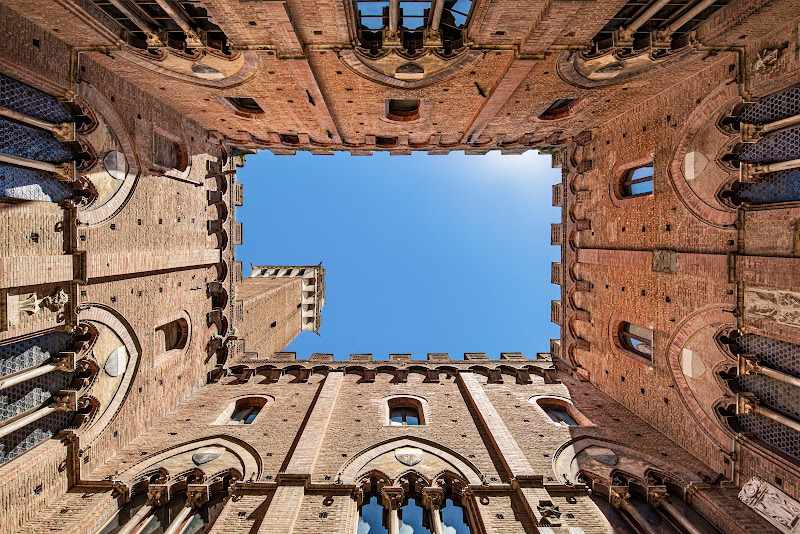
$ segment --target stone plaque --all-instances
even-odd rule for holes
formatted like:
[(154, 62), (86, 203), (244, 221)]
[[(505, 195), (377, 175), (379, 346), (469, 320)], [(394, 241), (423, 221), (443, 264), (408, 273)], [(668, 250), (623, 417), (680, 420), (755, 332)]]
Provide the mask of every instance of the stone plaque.
[(412, 466), (420, 463), (423, 459), (423, 450), (413, 447), (403, 447), (395, 450), (395, 458), (401, 463), (408, 466)]
[(800, 293), (785, 291), (778, 291), (758, 289), (746, 289), (744, 299), (745, 314), (774, 321), (783, 324), (794, 326), (800, 326)]
[(781, 490), (759, 477), (752, 477), (743, 487), (738, 495), (739, 499), (783, 532), (787, 534), (800, 524), (800, 503), (792, 498)]

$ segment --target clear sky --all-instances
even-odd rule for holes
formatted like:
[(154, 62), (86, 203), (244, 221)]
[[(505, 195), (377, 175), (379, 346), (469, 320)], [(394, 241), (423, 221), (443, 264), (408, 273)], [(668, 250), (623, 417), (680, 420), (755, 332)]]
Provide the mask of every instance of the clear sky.
[(305, 359), (314, 352), (333, 353), (336, 359), (347, 359), (351, 353), (372, 353), (374, 359), (387, 359), (390, 353), (411, 353), (415, 359), (425, 359), (427, 352), (446, 352), (459, 360), (465, 352), (484, 352), (491, 358), (499, 358), (500, 352), (521, 352), (530, 358), (549, 350), (549, 340), (558, 336), (558, 328), (550, 322), (550, 300), (559, 298), (559, 288), (550, 283), (550, 263), (559, 260), (559, 248), (550, 245), (550, 223), (559, 222), (560, 209), (551, 207), (551, 186), (560, 180), (560, 169), (551, 169), (549, 156), (530, 151), (522, 155), (501, 155), (498, 151), (483, 155), (428, 155), (422, 152), (403, 157), (376, 152), (373, 156), (352, 156), (345, 152), (323, 157), (300, 152), (295, 156), (276, 156), (265, 150), (256, 155), (247, 155), (247, 165), (239, 171), (237, 179), (244, 184), (244, 205), (236, 210), (237, 220), (244, 224), (244, 244), (237, 247), (237, 260), (243, 261), (245, 277), (249, 275), (251, 265), (315, 265), (321, 261), (326, 269), (326, 304), (322, 312), (321, 336), (305, 331), (286, 349)]

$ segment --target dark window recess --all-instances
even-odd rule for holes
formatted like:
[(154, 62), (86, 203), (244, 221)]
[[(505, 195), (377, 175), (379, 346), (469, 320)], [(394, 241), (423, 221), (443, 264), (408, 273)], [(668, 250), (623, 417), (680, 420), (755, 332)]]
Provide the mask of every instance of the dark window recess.
[(300, 140), (298, 135), (290, 134), (279, 134), (279, 138), (282, 144), (289, 145), (300, 145)]
[(561, 98), (552, 103), (539, 117), (540, 120), (554, 120), (564, 118), (568, 116), (579, 100), (574, 98)]
[(388, 104), (387, 119), (400, 122), (406, 122), (418, 120), (420, 117), (420, 101), (413, 99), (389, 99)]
[(397, 137), (385, 137), (377, 136), (375, 142), (376, 146), (385, 147), (397, 146), (398, 141)]
[(250, 97), (240, 97), (236, 98), (232, 97), (227, 97), (227, 100), (235, 107), (241, 110), (246, 111), (259, 113), (263, 113), (264, 111), (254, 99)]

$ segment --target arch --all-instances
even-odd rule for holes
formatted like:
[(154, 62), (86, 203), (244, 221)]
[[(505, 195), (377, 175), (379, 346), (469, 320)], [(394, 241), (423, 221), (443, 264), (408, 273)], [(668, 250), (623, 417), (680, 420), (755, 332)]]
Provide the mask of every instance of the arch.
[[(238, 71), (222, 79), (212, 79), (197, 77), (196, 68), (189, 74), (166, 68), (160, 64), (165, 59), (162, 55), (154, 57), (147, 52), (139, 52), (128, 46), (114, 53), (121, 57), (143, 68), (171, 78), (197, 85), (219, 88), (229, 87), (241, 84), (254, 76), (260, 69), (260, 61), (258, 52), (249, 51), (236, 52), (229, 57), (235, 59), (241, 58), (241, 66)], [(204, 51), (208, 57), (222, 55), (218, 52), (207, 48)], [(174, 57), (173, 61), (181, 59), (178, 53), (169, 51), (170, 56)], [(187, 66), (191, 66), (197, 63), (196, 61), (186, 61)]]
[[(581, 452), (591, 447), (599, 447), (601, 454), (603, 449), (610, 450), (615, 454), (620, 453), (637, 460), (644, 464), (641, 469), (656, 469), (660, 472), (666, 473), (685, 487), (691, 482), (700, 480), (697, 473), (689, 466), (669, 463), (661, 459), (617, 441), (591, 436), (581, 436), (568, 440), (560, 445), (553, 455), (552, 464), (554, 472), (561, 479), (573, 483), (577, 483), (577, 472), (574, 468), (573, 462)], [(600, 463), (605, 463), (609, 470), (616, 472), (621, 471), (617, 467), (617, 460), (612, 457), (608, 460)], [(638, 476), (634, 478), (642, 478)]]
[[(218, 446), (228, 450), (241, 461), (244, 471), (243, 476), (256, 480), (260, 479), (262, 463), (260, 456), (252, 447), (245, 442), (229, 436), (213, 436), (202, 438), (176, 446), (172, 446), (145, 457), (139, 462), (131, 465), (120, 473), (115, 479), (126, 486), (131, 487), (147, 474), (158, 468), (157, 464), (171, 458), (200, 449)], [(173, 477), (179, 473), (167, 473)]]
[[(568, 398), (554, 395), (537, 395), (529, 398), (529, 402), (536, 405), (546, 416), (550, 418), (553, 424), (559, 426), (594, 426), (594, 423), (578, 410)], [(567, 415), (569, 419), (562, 416)]]
[(365, 466), (372, 460), (383, 454), (402, 447), (414, 447), (438, 457), (452, 467), (452, 471), (472, 485), (480, 485), (484, 477), (478, 468), (468, 460), (460, 455), (434, 442), (420, 438), (414, 438), (405, 436), (390, 439), (363, 449), (354, 455), (340, 468), (339, 475), (343, 484), (354, 484), (359, 477), (366, 471)]
[(689, 339), (704, 326), (714, 323), (725, 323), (735, 325), (736, 321), (732, 312), (720, 305), (702, 309), (687, 317), (678, 325), (668, 343), (667, 357), (668, 365), (674, 382), (680, 393), (680, 397), (687, 409), (697, 422), (699, 427), (709, 438), (726, 451), (731, 452), (733, 448), (733, 437), (727, 433), (708, 417), (693, 395), (683, 374), (680, 356), (683, 348)]
[(699, 197), (689, 185), (682, 168), (691, 142), (707, 121), (709, 117), (718, 112), (721, 108), (730, 106), (731, 102), (737, 99), (736, 90), (736, 84), (723, 84), (712, 91), (700, 105), (696, 107), (689, 117), (673, 154), (668, 170), (669, 180), (678, 198), (684, 205), (690, 213), (701, 221), (714, 227), (723, 228), (732, 226), (737, 218), (736, 210), (722, 210), (712, 206)]
[(81, 82), (78, 86), (78, 95), (88, 103), (95, 112), (101, 115), (112, 131), (120, 145), (126, 161), (127, 167), (123, 182), (114, 194), (108, 201), (94, 209), (89, 206), (85, 208), (79, 208), (77, 224), (81, 226), (96, 226), (112, 218), (121, 211), (128, 202), (138, 181), (140, 172), (140, 160), (134, 148), (134, 144), (121, 120), (106, 99), (89, 84)]
[(93, 443), (114, 418), (127, 397), (135, 375), (139, 367), (142, 353), (140, 344), (132, 326), (117, 312), (101, 304), (95, 303), (80, 304), (76, 309), (78, 321), (93, 321), (107, 326), (122, 342), (127, 353), (128, 359), (122, 379), (114, 395), (102, 415), (86, 429), (78, 432), (84, 446)]

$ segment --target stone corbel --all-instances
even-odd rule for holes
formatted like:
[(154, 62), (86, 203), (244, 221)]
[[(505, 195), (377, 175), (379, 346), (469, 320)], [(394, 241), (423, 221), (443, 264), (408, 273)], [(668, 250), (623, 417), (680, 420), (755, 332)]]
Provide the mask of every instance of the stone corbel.
[(408, 374), (408, 369), (399, 368), (395, 369), (394, 378), (394, 383), (403, 383), (407, 382)]
[(738, 375), (760, 374), (762, 370), (760, 363), (756, 356), (749, 354), (739, 354), (738, 371)]
[(668, 499), (669, 495), (666, 486), (650, 486), (648, 489), (648, 502), (654, 507), (666, 507), (669, 503)]

